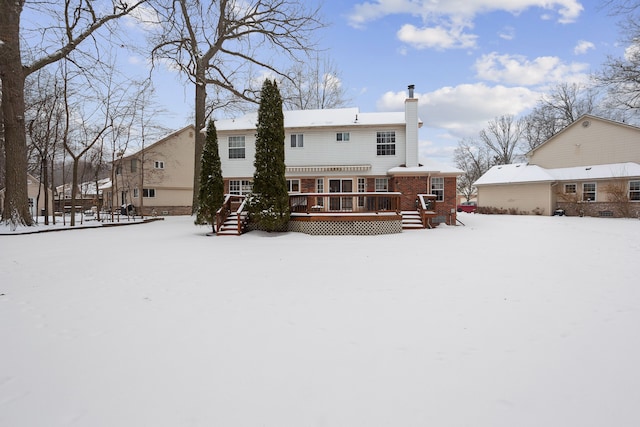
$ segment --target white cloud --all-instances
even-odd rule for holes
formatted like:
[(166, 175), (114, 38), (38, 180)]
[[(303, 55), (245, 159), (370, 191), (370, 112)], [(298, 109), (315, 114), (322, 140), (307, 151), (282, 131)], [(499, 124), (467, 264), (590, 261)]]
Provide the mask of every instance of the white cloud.
[(421, 16), (425, 23), (437, 21), (446, 16), (450, 21), (469, 20), (479, 14), (495, 11), (505, 11), (516, 15), (529, 8), (539, 8), (544, 10), (546, 15), (556, 18), (559, 23), (570, 23), (576, 20), (584, 8), (578, 0), (450, 0), (444, 1), (422, 0), (374, 0), (355, 5), (349, 17), (350, 24), (356, 27), (361, 27), (368, 22), (393, 14), (409, 14), (415, 16)]
[[(505, 114), (518, 115), (533, 107), (540, 97), (540, 93), (524, 87), (489, 86), (482, 83), (464, 84), (453, 87), (444, 87), (435, 91), (416, 95), (419, 100), (419, 114), (424, 123), (426, 128), (446, 129), (451, 139), (456, 139), (477, 135), (478, 131), (484, 127), (488, 121)], [(404, 91), (398, 92), (391, 91), (384, 94), (377, 102), (377, 109), (383, 111), (397, 111), (402, 110), (407, 95)]]
[(590, 49), (595, 49), (595, 47), (594, 43), (588, 41), (582, 40), (580, 40), (574, 49), (574, 54), (578, 55), (587, 53)]
[(515, 37), (515, 30), (512, 26), (507, 26), (498, 34), (500, 38), (504, 39), (505, 40), (513, 40)]
[(470, 34), (465, 34), (461, 28), (446, 28), (441, 26), (433, 27), (418, 28), (410, 24), (404, 24), (397, 33), (398, 39), (418, 49), (432, 48), (439, 49), (464, 48), (469, 48), (474, 47), (477, 36)]
[(550, 82), (565, 81), (584, 81), (589, 64), (579, 63), (565, 64), (560, 58), (551, 56), (539, 57), (531, 61), (520, 55), (501, 55), (494, 52), (480, 57), (474, 65), (478, 78), (486, 81), (499, 82), (504, 84), (521, 85), (528, 86), (545, 84)]

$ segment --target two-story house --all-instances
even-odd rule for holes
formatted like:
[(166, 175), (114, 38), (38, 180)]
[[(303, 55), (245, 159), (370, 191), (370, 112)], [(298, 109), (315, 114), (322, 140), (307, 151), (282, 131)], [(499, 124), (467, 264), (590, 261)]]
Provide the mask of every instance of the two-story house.
[[(374, 211), (379, 217), (388, 200), (382, 200), (373, 193), (392, 193), (398, 202), (391, 210), (416, 212), (419, 204), (418, 194), (434, 194), (435, 204), (429, 208), (434, 212), (433, 222), (456, 224), (456, 180), (461, 171), (449, 166), (419, 160), (418, 131), (422, 124), (418, 117), (418, 99), (413, 96), (413, 86), (410, 86), (404, 112), (361, 113), (357, 108), (284, 111), (286, 179), (290, 194), (313, 195), (313, 197), (298, 198), (305, 207), (299, 216), (294, 208), (292, 220), (311, 221), (302, 214), (322, 213), (344, 222), (350, 215)], [(251, 191), (254, 168), (256, 127), (258, 115), (254, 112), (237, 118), (216, 121), (219, 148), (226, 193), (244, 196)], [(374, 200), (378, 203), (376, 210), (366, 205)]]
[(640, 128), (590, 115), (585, 115), (527, 154), (528, 163), (494, 166), (475, 182), (478, 192), (478, 204), (481, 209), (495, 208), (513, 212), (542, 214), (547, 215), (559, 212), (569, 215), (631, 217), (640, 216)]

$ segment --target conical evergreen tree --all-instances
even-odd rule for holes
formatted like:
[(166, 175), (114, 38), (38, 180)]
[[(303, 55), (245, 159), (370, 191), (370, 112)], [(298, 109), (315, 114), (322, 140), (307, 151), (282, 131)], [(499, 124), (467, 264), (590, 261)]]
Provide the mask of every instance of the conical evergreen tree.
[(195, 224), (210, 224), (214, 233), (216, 223), (215, 218), (217, 210), (221, 207), (224, 201), (224, 184), (221, 171), (221, 163), (218, 148), (217, 132), (213, 120), (209, 120), (207, 127), (206, 139), (201, 158), (200, 185), (199, 184), (198, 200), (199, 204)]
[(289, 198), (285, 175), (284, 142), (284, 116), (282, 106), (282, 99), (276, 83), (267, 79), (263, 84), (259, 109), (256, 139), (255, 169), (253, 187), (253, 195), (249, 204), (249, 208), (252, 220), (256, 223), (259, 229), (270, 231), (280, 231), (285, 230), (289, 219)]

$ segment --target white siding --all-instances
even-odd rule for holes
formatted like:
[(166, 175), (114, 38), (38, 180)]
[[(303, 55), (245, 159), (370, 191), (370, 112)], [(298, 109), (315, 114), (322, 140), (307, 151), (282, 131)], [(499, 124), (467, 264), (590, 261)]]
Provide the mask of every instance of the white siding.
[[(529, 159), (529, 163), (549, 169), (591, 165), (630, 162), (640, 162), (640, 129), (622, 124), (587, 116), (582, 118), (535, 150)], [(589, 126), (582, 126), (586, 121)]]
[(491, 207), (505, 209), (516, 209), (520, 212), (527, 211), (532, 214), (535, 209), (542, 209), (542, 214), (546, 215), (550, 215), (554, 204), (551, 184), (547, 183), (541, 183), (539, 184), (522, 184), (500, 185), (488, 185), (478, 187), (478, 206), (487, 208)]

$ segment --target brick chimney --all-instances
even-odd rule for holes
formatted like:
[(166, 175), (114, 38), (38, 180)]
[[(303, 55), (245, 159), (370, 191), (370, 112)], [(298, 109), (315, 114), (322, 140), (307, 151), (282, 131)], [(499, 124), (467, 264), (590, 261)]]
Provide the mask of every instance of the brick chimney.
[(405, 101), (405, 114), (406, 136), (406, 154), (405, 165), (408, 167), (417, 167), (419, 163), (418, 154), (418, 131), (419, 127), (418, 112), (418, 99), (414, 97), (415, 85), (408, 85), (409, 96)]

